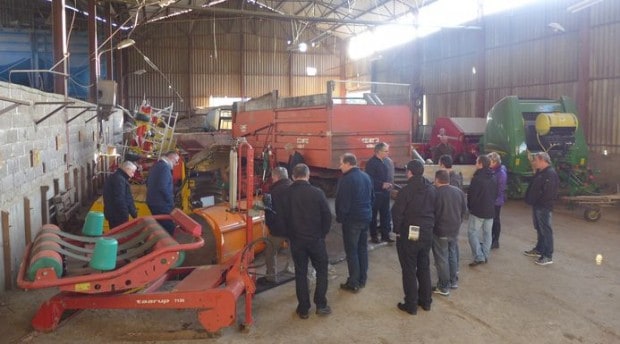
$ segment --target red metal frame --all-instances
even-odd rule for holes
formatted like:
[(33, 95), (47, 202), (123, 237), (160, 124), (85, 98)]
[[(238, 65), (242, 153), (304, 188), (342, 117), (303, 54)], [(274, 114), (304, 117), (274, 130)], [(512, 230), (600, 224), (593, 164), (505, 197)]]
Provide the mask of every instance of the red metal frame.
[[(31, 323), (37, 331), (50, 332), (57, 328), (66, 310), (98, 309), (197, 309), (199, 322), (208, 332), (215, 332), (234, 323), (236, 319), (236, 300), (245, 291), (245, 327), (253, 325), (252, 310), (252, 299), (256, 291), (254, 279), (249, 273), (249, 267), (254, 258), (253, 241), (253, 219), (250, 213), (253, 206), (254, 168), (254, 149), (248, 142), (239, 141), (239, 152), (245, 147), (246, 159), (246, 234), (247, 245), (231, 259), (223, 264), (206, 266), (171, 268), (172, 264), (166, 264), (169, 270), (153, 272), (153, 263), (162, 259), (160, 253), (166, 255), (166, 259), (176, 263), (180, 251), (198, 248), (204, 244), (199, 225), (180, 210), (176, 209), (169, 215), (154, 216), (155, 219), (172, 219), (186, 232), (194, 237), (195, 243), (165, 246), (118, 269), (109, 272), (61, 278), (56, 278), (52, 268), (44, 268), (37, 272), (37, 277), (34, 282), (24, 280), (31, 246), (28, 247), (19, 271), (18, 282), (21, 288), (29, 289), (56, 286), (63, 290), (41, 305)], [(142, 284), (132, 283), (133, 290), (120, 291), (113, 288), (135, 274), (147, 275), (148, 281)], [(100, 289), (107, 291), (96, 294), (81, 291), (76, 285), (95, 282), (106, 285)], [(117, 234), (131, 227), (138, 219), (115, 228), (105, 236)], [(158, 290), (168, 281), (165, 290)], [(174, 286), (171, 290), (169, 285), (176, 281)], [(241, 166), (241, 154), (239, 154), (239, 166)]]
[[(160, 215), (149, 217), (155, 219), (170, 219), (179, 224), (181, 229), (191, 235), (195, 241), (187, 244), (176, 244), (157, 248), (150, 253), (135, 260), (130, 263), (112, 271), (90, 274), (71, 276), (57, 276), (53, 268), (43, 268), (38, 270), (34, 281), (30, 281), (25, 278), (31, 254), (32, 244), (27, 247), (24, 259), (20, 267), (17, 280), (19, 287), (26, 289), (36, 289), (52, 287), (57, 287), (64, 291), (96, 294), (126, 290), (143, 286), (163, 274), (175, 265), (179, 258), (179, 252), (186, 250), (192, 250), (204, 246), (204, 240), (201, 236), (201, 226), (178, 209), (174, 209), (170, 215)], [(102, 237), (109, 237), (123, 232), (145, 218), (140, 218), (124, 224), (107, 233)]]

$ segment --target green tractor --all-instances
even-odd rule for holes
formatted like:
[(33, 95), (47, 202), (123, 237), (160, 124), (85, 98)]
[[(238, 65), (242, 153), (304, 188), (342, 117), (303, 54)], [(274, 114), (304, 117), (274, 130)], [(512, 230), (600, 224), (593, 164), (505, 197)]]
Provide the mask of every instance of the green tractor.
[(550, 155), (553, 165), (560, 177), (562, 192), (569, 195), (577, 195), (597, 192), (598, 187), (593, 182), (593, 176), (587, 165), (588, 151), (583, 132), (578, 120), (577, 109), (572, 99), (564, 96), (557, 100), (545, 99), (521, 99), (516, 96), (508, 96), (496, 103), (488, 113), (485, 133), (481, 141), (482, 151), (486, 153), (494, 151), (502, 155), (502, 163), (507, 167), (508, 173), (507, 194), (509, 198), (523, 198), (529, 181), (534, 173), (529, 162), (531, 154), (544, 151)]

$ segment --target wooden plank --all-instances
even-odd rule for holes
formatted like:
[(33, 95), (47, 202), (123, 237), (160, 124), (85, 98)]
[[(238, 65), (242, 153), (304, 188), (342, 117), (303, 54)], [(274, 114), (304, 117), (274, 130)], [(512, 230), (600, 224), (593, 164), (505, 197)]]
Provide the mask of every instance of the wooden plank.
[(44, 185), (40, 187), (41, 193), (41, 208), (42, 220), (42, 224), (46, 224), (49, 223), (49, 210), (47, 202), (47, 193), (49, 189), (49, 186), (45, 185)]
[(5, 290), (12, 290), (12, 270), (11, 257), (10, 236), (9, 213), (5, 211), (1, 211), (2, 236), (3, 240), (3, 248), (4, 268)]
[(24, 227), (25, 234), (25, 242), (26, 246), (32, 243), (32, 230), (31, 211), (30, 202), (29, 198), (25, 197), (24, 198), (24, 218), (25, 228)]

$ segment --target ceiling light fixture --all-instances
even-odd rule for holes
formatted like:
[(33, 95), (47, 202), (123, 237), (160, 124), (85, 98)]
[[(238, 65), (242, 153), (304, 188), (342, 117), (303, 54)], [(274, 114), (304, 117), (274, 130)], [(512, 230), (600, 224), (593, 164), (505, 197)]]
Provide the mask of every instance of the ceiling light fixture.
[(306, 52), (308, 47), (306, 43), (303, 42), (298, 45), (298, 47), (299, 51), (303, 53), (305, 53)]
[(548, 27), (551, 28), (552, 31), (557, 33), (564, 32), (565, 32), (565, 28), (560, 24), (556, 22), (552, 22), (548, 24)]

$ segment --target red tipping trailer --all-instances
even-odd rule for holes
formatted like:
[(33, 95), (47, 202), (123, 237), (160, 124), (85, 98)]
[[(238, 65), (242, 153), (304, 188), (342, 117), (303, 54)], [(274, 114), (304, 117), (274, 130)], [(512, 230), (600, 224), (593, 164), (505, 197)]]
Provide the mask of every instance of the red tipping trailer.
[[(398, 84), (401, 89), (400, 93), (366, 93), (357, 98), (336, 97), (332, 92), (335, 88), (335, 82), (327, 82), (328, 93), (308, 96), (279, 98), (276, 91), (255, 99), (235, 103), (233, 111), (233, 137), (245, 137), (258, 153), (274, 155), (277, 162), (286, 164), (289, 159), (283, 147), (290, 142), (303, 156), (310, 168), (313, 177), (332, 178), (339, 176), (339, 157), (344, 153), (354, 153), (362, 166), (372, 155), (375, 144), (382, 141), (390, 144), (390, 156), (397, 167), (403, 168), (411, 158), (410, 146), (412, 117), (409, 105), (408, 85)], [(395, 84), (382, 84), (372, 90), (386, 90), (381, 86)], [(261, 159), (265, 156), (257, 155), (256, 159)]]

